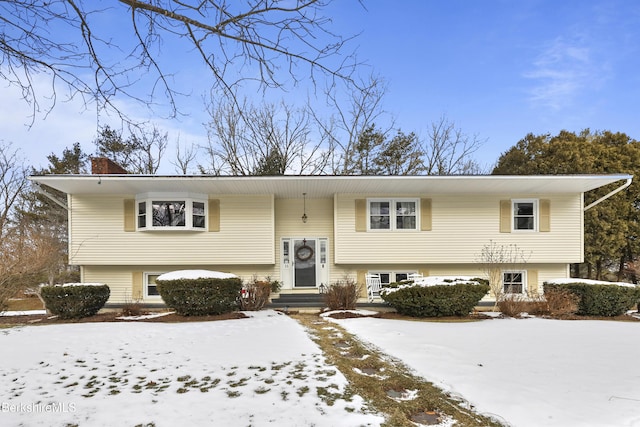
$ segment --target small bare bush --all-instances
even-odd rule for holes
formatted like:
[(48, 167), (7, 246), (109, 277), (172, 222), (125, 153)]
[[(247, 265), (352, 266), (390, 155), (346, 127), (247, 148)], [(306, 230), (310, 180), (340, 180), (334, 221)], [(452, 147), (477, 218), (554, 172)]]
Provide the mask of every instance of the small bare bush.
[(137, 301), (133, 302), (127, 302), (122, 306), (121, 313), (122, 316), (140, 316), (146, 314), (146, 312), (143, 308), (141, 303)]
[(356, 308), (356, 304), (360, 291), (360, 287), (356, 282), (349, 278), (335, 282), (330, 285), (324, 295), (324, 299), (325, 303), (330, 310), (352, 310)]
[(510, 317), (520, 317), (522, 313), (529, 313), (530, 303), (529, 298), (523, 295), (505, 294), (498, 300), (497, 305), (500, 312), (504, 315)]
[(245, 284), (243, 287), (240, 300), (242, 310), (251, 311), (257, 311), (263, 309), (269, 301), (270, 296), (272, 292), (278, 292), (281, 283), (272, 281), (268, 278), (265, 280), (259, 280), (255, 276), (251, 282)]

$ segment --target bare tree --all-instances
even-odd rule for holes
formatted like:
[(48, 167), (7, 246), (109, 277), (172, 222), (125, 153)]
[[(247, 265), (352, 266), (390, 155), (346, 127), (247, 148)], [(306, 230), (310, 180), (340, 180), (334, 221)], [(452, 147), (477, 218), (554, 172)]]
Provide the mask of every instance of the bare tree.
[(469, 136), (455, 126), (455, 123), (451, 122), (444, 115), (437, 121), (432, 123), (427, 136), (423, 141), (423, 164), (426, 174), (431, 175), (471, 174), (480, 172), (480, 167), (471, 157), (482, 145), (485, 141), (480, 139), (476, 136)]
[(488, 244), (484, 245), (480, 253), (477, 258), (477, 261), (480, 265), (483, 272), (487, 275), (491, 291), (495, 297), (496, 301), (494, 307), (495, 310), (499, 301), (504, 296), (503, 275), (503, 271), (518, 269), (528, 261), (530, 254), (526, 254), (517, 244), (499, 244), (491, 240)]
[(27, 184), (26, 177), (28, 172), (18, 151), (12, 148), (12, 144), (0, 140), (0, 240), (4, 241), (12, 225), (14, 209), (21, 195)]
[(382, 106), (382, 101), (387, 89), (386, 83), (380, 77), (370, 76), (369, 78), (349, 87), (333, 86), (326, 91), (329, 107), (335, 112), (327, 119), (318, 110), (310, 106), (308, 108), (318, 129), (319, 138), (329, 156), (328, 172), (337, 175), (345, 175), (357, 173), (357, 165), (353, 164), (353, 159), (358, 157), (357, 153), (363, 135), (370, 129), (374, 129), (384, 137), (393, 127), (393, 123), (376, 130), (375, 124), (386, 114)]
[(176, 144), (176, 153), (175, 160), (170, 163), (175, 166), (177, 172), (183, 175), (187, 175), (191, 171), (191, 166), (198, 156), (198, 149), (197, 145), (193, 144), (186, 146), (182, 149), (179, 139)]
[(98, 136), (94, 142), (96, 146), (96, 155), (110, 158), (129, 172), (139, 174), (155, 174), (159, 167), (168, 143), (168, 133), (163, 133), (154, 125), (149, 128), (143, 125), (129, 125), (130, 136), (124, 138), (122, 132), (107, 126), (100, 129)]
[[(0, 2), (0, 77), (21, 89), (24, 99), (32, 106), (34, 117), (40, 110), (40, 99), (52, 99), (47, 109), (54, 108), (60, 87), (66, 88), (69, 97), (82, 96), (86, 102), (95, 101), (99, 108), (111, 108), (126, 118), (114, 100), (116, 96), (125, 95), (146, 105), (169, 105), (173, 114), (177, 112), (177, 97), (181, 95), (173, 77), (180, 71), (173, 58), (163, 57), (163, 48), (169, 45), (178, 46), (180, 51), (189, 52), (206, 67), (215, 87), (230, 94), (243, 81), (254, 81), (260, 89), (277, 88), (302, 79), (314, 81), (322, 75), (334, 79), (348, 79), (357, 64), (354, 57), (344, 50), (349, 39), (331, 31), (331, 20), (323, 14), (331, 0), (294, 0), (290, 2), (267, 0), (248, 0), (244, 2), (228, 2), (224, 0), (205, 0), (194, 2), (163, 0), (121, 0), (106, 2), (90, 0), (16, 0)], [(51, 78), (51, 93), (44, 95), (36, 94), (35, 76), (44, 74)], [(146, 88), (146, 94), (138, 95), (141, 84)], [(104, 25), (105, 17), (110, 21), (118, 25)]]
[(43, 273), (49, 264), (51, 258), (60, 252), (53, 250), (50, 244), (55, 242), (56, 238), (44, 239), (42, 231), (39, 227), (32, 226), (22, 219), (27, 218), (19, 214), (19, 205), (24, 202), (22, 196), (27, 186), (27, 170), (23, 164), (18, 152), (12, 148), (11, 144), (1, 142), (0, 147), (0, 311), (5, 310), (8, 299), (15, 296), (19, 290), (31, 284), (36, 275)]
[(138, 126), (130, 126), (131, 138), (130, 138), (135, 149), (133, 153), (132, 172), (142, 174), (156, 174), (168, 144), (168, 132), (163, 133), (154, 125), (149, 129)]
[(210, 162), (206, 165), (200, 165), (201, 171), (205, 173), (239, 175), (274, 174), (281, 175), (286, 173), (305, 174), (316, 174), (324, 169), (326, 162), (326, 154), (323, 150), (321, 144), (312, 142), (309, 136), (310, 132), (309, 117), (305, 110), (292, 108), (283, 103), (277, 106), (272, 104), (256, 107), (245, 102), (240, 106), (232, 100), (223, 100), (212, 104), (210, 108), (211, 120), (209, 124), (209, 143), (204, 148)]

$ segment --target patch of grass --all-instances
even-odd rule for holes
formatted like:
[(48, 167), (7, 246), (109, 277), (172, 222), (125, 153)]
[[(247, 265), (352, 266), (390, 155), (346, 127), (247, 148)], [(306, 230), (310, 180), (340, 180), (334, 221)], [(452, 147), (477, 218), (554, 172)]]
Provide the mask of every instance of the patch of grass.
[(257, 394), (264, 394), (268, 393), (271, 389), (263, 386), (259, 386), (256, 390), (253, 391)]
[[(340, 370), (350, 384), (342, 394), (331, 387), (317, 387), (317, 394), (329, 406), (337, 399), (348, 399), (355, 394), (363, 397), (373, 409), (387, 415), (384, 426), (403, 427), (416, 427), (410, 419), (414, 413), (429, 411), (436, 411), (452, 418), (460, 425), (472, 427), (501, 426), (497, 422), (470, 411), (461, 406), (459, 401), (451, 398), (432, 384), (423, 379), (412, 374), (410, 370), (400, 362), (364, 344), (338, 325), (332, 324), (330, 329), (326, 321), (319, 321), (318, 316), (306, 315), (292, 315), (314, 336), (314, 340), (322, 349), (328, 362)], [(411, 400), (397, 401), (387, 395), (388, 389), (409, 390), (417, 390), (416, 397)], [(356, 372), (356, 368), (360, 370), (369, 369), (377, 371), (379, 375), (364, 375)], [(348, 345), (347, 352), (344, 345), (336, 346), (337, 342)], [(382, 373), (385, 379), (379, 378)]]
[(251, 379), (249, 378), (241, 378), (240, 380), (236, 381), (231, 381), (227, 383), (230, 387), (242, 387), (247, 385), (247, 382)]

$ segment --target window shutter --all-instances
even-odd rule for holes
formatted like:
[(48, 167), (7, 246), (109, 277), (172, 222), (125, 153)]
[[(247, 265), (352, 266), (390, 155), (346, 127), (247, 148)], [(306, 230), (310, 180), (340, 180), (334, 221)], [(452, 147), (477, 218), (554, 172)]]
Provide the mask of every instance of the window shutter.
[(367, 297), (366, 278), (366, 274), (368, 273), (364, 270), (357, 270), (357, 282), (355, 282), (359, 285), (360, 295), (358, 296), (365, 298)]
[(429, 271), (427, 270), (419, 270), (418, 272), (424, 276), (422, 277), (428, 277), (429, 275)]
[[(365, 232), (367, 229), (367, 208), (366, 203), (367, 205), (366, 199), (355, 199), (355, 232)], [(364, 281), (364, 275), (363, 278)]]
[(527, 288), (528, 294), (532, 295), (536, 295), (539, 293), (538, 282), (538, 271), (536, 270), (528, 270), (527, 273)]
[(511, 205), (511, 200), (500, 200), (500, 233), (510, 233), (512, 228)]
[(208, 202), (208, 232), (220, 232), (220, 199), (210, 199)]
[(421, 216), (420, 214), (421, 231), (432, 231), (432, 203), (431, 199), (421, 199), (420, 204)]
[(133, 302), (139, 301), (143, 299), (144, 295), (143, 284), (143, 272), (132, 272), (132, 286), (131, 293)]
[(539, 202), (539, 232), (550, 232), (550, 200), (546, 199), (540, 199)]
[(124, 199), (124, 232), (132, 232), (136, 231), (136, 227), (135, 200), (131, 199)]

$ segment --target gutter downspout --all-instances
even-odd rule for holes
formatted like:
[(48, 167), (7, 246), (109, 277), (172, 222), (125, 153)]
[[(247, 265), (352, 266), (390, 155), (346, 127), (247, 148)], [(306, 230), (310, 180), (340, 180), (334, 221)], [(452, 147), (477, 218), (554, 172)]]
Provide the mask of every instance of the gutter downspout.
[(35, 186), (38, 192), (46, 197), (64, 209), (68, 211), (69, 209), (68, 205), (46, 190), (38, 183), (34, 182), (32, 182)]
[(630, 186), (633, 178), (627, 178), (625, 183), (619, 187), (604, 196), (585, 207), (584, 206), (583, 212), (585, 212), (595, 206), (614, 195)]

